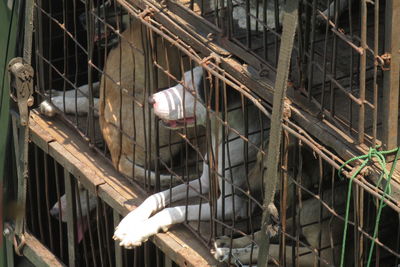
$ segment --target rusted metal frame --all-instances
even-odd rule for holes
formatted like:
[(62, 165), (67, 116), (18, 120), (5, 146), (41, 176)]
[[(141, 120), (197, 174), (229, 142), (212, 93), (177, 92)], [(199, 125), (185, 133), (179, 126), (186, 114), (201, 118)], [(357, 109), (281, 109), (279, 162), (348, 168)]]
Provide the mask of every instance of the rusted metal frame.
[[(59, 259), (55, 257), (51, 251), (50, 251), (39, 241), (31, 234), (29, 232), (25, 232), (25, 240), (26, 244), (22, 249), (22, 254), (32, 263), (37, 266), (56, 267), (66, 267)], [(12, 242), (12, 236), (14, 236), (14, 230), (12, 226), (6, 223), (5, 228), (6, 233), (5, 236), (7, 239), (6, 243), (11, 244)], [(13, 264), (9, 266), (14, 266)]]
[[(259, 252), (265, 252), (269, 251), (269, 234), (266, 227), (270, 224), (270, 213), (268, 206), (274, 201), (275, 189), (278, 177), (278, 172), (277, 167), (279, 160), (281, 138), (282, 126), (281, 121), (283, 117), (283, 112), (284, 100), (286, 93), (290, 64), (298, 19), (298, 0), (289, 0), (285, 3), (283, 26), (283, 30), (279, 56), (279, 61), (277, 69), (277, 75), (275, 85), (275, 90), (273, 100), (273, 104), (270, 133), (268, 148), (266, 177), (268, 177), (269, 181), (264, 181), (264, 190), (265, 194), (263, 204), (263, 211), (261, 227), (262, 235), (261, 235)], [(258, 266), (263, 267), (268, 265), (268, 253), (259, 253), (257, 263), (258, 261)]]
[(367, 5), (366, 0), (362, 0), (361, 3), (361, 48), (363, 49), (363, 53), (360, 56), (360, 71), (359, 78), (360, 78), (359, 82), (360, 86), (359, 95), (360, 102), (358, 113), (359, 111), (358, 118), (358, 143), (364, 143), (365, 121), (365, 107), (364, 103), (366, 91), (366, 59), (367, 53), (366, 49), (367, 43)]
[(75, 191), (73, 187), (73, 179), (67, 169), (64, 169), (65, 189), (66, 199), (68, 208), (66, 214), (67, 219), (68, 237), (68, 246), (69, 266), (73, 267), (77, 266), (77, 262), (76, 253), (77, 253), (75, 245), (76, 243), (76, 224), (75, 226), (76, 218), (76, 208), (74, 198), (75, 200)]
[(398, 25), (400, 25), (400, 1), (392, 0), (386, 0), (385, 17), (385, 53), (391, 54), (390, 69), (383, 72), (383, 135), (382, 139), (384, 144), (385, 149), (392, 149), (397, 147), (398, 129), (399, 89), (400, 57), (399, 53), (400, 47), (400, 35), (398, 32)]

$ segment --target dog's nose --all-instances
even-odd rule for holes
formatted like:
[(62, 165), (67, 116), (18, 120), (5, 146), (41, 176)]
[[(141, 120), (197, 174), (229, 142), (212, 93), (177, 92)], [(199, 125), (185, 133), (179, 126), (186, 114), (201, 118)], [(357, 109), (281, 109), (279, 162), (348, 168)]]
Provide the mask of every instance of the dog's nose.
[(150, 105), (154, 105), (155, 104), (155, 100), (153, 96), (153, 95), (149, 97), (148, 100), (148, 101)]

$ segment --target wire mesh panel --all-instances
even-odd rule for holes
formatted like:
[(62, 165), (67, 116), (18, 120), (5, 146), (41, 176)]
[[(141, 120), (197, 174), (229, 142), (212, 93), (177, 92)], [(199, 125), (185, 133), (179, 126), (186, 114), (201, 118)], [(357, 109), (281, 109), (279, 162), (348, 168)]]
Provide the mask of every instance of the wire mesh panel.
[[(398, 49), (397, 33), (393, 32), (391, 25), (397, 24), (392, 19), (398, 17), (399, 7), (391, 1), (363, 1), (341, 0), (322, 1), (318, 0), (303, 0), (299, 6), (299, 24), (290, 78), (292, 86), (307, 97), (320, 109), (324, 117), (356, 142), (374, 145), (380, 141), (392, 148), (396, 146), (392, 143), (397, 141), (397, 124), (385, 110), (388, 105), (393, 109), (399, 105), (389, 99), (396, 99), (397, 87), (396, 79), (390, 79), (390, 65), (396, 69), (399, 60), (392, 61), (392, 50), (393, 44)], [(251, 65), (258, 73), (257, 78), (264, 76), (273, 80), (277, 65), (282, 23), (285, 1), (276, 0), (252, 1), (192, 1), (176, 4), (184, 8), (193, 10), (194, 15), (186, 21), (195, 27), (199, 24), (193, 19), (202, 17), (219, 28), (208, 39), (217, 43), (239, 58), (241, 62)], [(164, 1), (167, 7), (175, 12), (174, 1)], [(378, 111), (378, 106), (383, 106), (383, 109)], [(208, 34), (199, 32), (205, 36)]]
[(381, 124), (384, 118), (378, 115), (378, 106), (382, 104), (382, 88), (382, 78), (385, 71), (385, 61), (384, 57), (385, 42), (384, 35), (385, 24), (384, 17), (394, 10), (385, 9), (385, 1), (376, 1), (372, 4), (365, 1), (333, 1), (325, 12), (318, 9), (317, 1), (311, 1), (304, 6), (308, 18), (300, 31), (302, 37), (301, 42), (302, 49), (299, 56), (301, 69), (300, 73), (300, 86), (306, 88), (308, 96), (318, 105), (325, 116), (335, 123), (336, 127), (353, 137), (356, 141), (374, 146), (377, 138), (381, 140), (383, 134)]

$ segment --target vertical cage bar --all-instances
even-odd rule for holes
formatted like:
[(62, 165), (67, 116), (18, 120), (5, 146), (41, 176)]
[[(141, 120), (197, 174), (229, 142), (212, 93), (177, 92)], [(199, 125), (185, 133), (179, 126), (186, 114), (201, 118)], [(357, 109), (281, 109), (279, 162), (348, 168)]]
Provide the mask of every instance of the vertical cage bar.
[[(378, 66), (377, 61), (374, 61), (374, 72), (373, 77), (374, 81), (373, 96), (373, 102), (374, 106), (373, 115), (373, 124), (372, 137), (373, 135), (372, 145), (375, 146), (376, 142), (377, 135), (378, 113)], [(374, 13), (374, 58), (376, 58), (379, 54), (379, 3), (380, 5), (379, 0), (375, 0)]]
[[(120, 245), (119, 247), (119, 241), (114, 241), (115, 247), (115, 267), (121, 267), (123, 266), (122, 249)], [(118, 212), (114, 209), (113, 210), (113, 219), (114, 227), (117, 227), (120, 221), (120, 216)]]
[(76, 246), (75, 248), (76, 240), (75, 222), (76, 220), (75, 213), (74, 197), (73, 182), (70, 174), (67, 169), (64, 169), (65, 186), (65, 190), (67, 203), (67, 210), (66, 214), (67, 218), (68, 244), (69, 266), (72, 267), (78, 266), (76, 264)]
[(399, 94), (399, 63), (400, 35), (398, 26), (400, 22), (400, 1), (394, 0), (386, 0), (385, 19), (385, 53), (391, 54), (390, 65), (390, 70), (384, 71), (383, 80), (383, 142), (386, 149), (391, 149), (397, 147), (398, 118)]
[(367, 48), (367, 5), (366, 0), (363, 0), (361, 4), (361, 48), (363, 49), (363, 53), (360, 57), (360, 76), (359, 74), (360, 82), (360, 90), (359, 97), (360, 101), (358, 123), (358, 142), (362, 144), (364, 140), (365, 122), (365, 103), (364, 105), (365, 100), (366, 80), (366, 70)]

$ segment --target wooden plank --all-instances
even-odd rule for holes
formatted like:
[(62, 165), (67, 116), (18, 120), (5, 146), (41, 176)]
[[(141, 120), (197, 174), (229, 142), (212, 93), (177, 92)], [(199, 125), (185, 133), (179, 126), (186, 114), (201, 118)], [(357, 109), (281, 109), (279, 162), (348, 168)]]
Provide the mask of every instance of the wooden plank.
[[(75, 131), (59, 120), (45, 121), (36, 111), (32, 111), (30, 122), (31, 133), (33, 142), (39, 141), (44, 147), (44, 142), (38, 140), (43, 136), (47, 140), (51, 140), (48, 144), (48, 153), (67, 169), (65, 170), (72, 174), (87, 188), (95, 188), (95, 193), (118, 213), (124, 216), (143, 202), (147, 196), (138, 184), (129, 181), (115, 170), (107, 160), (93, 151), (89, 149), (87, 144)], [(198, 240), (194, 237), (186, 227), (180, 225), (165, 233), (160, 233), (154, 236), (151, 240), (165, 253), (167, 257), (174, 261), (181, 266), (191, 266), (195, 267), (210, 266), (217, 266), (218, 262), (214, 259), (207, 248)], [(115, 225), (120, 221), (114, 221)]]
[[(47, 267), (45, 266), (52, 267), (65, 267), (61, 260), (60, 260), (53, 254), (38, 240), (32, 235), (29, 232), (25, 232), (24, 237), (25, 235), (25, 244), (22, 249), (22, 254), (31, 262), (36, 266)], [(5, 235), (7, 239), (10, 244), (12, 243), (12, 239), (14, 235), (13, 228), (9, 224), (5, 224), (5, 229), (7, 229), (9, 234)]]

